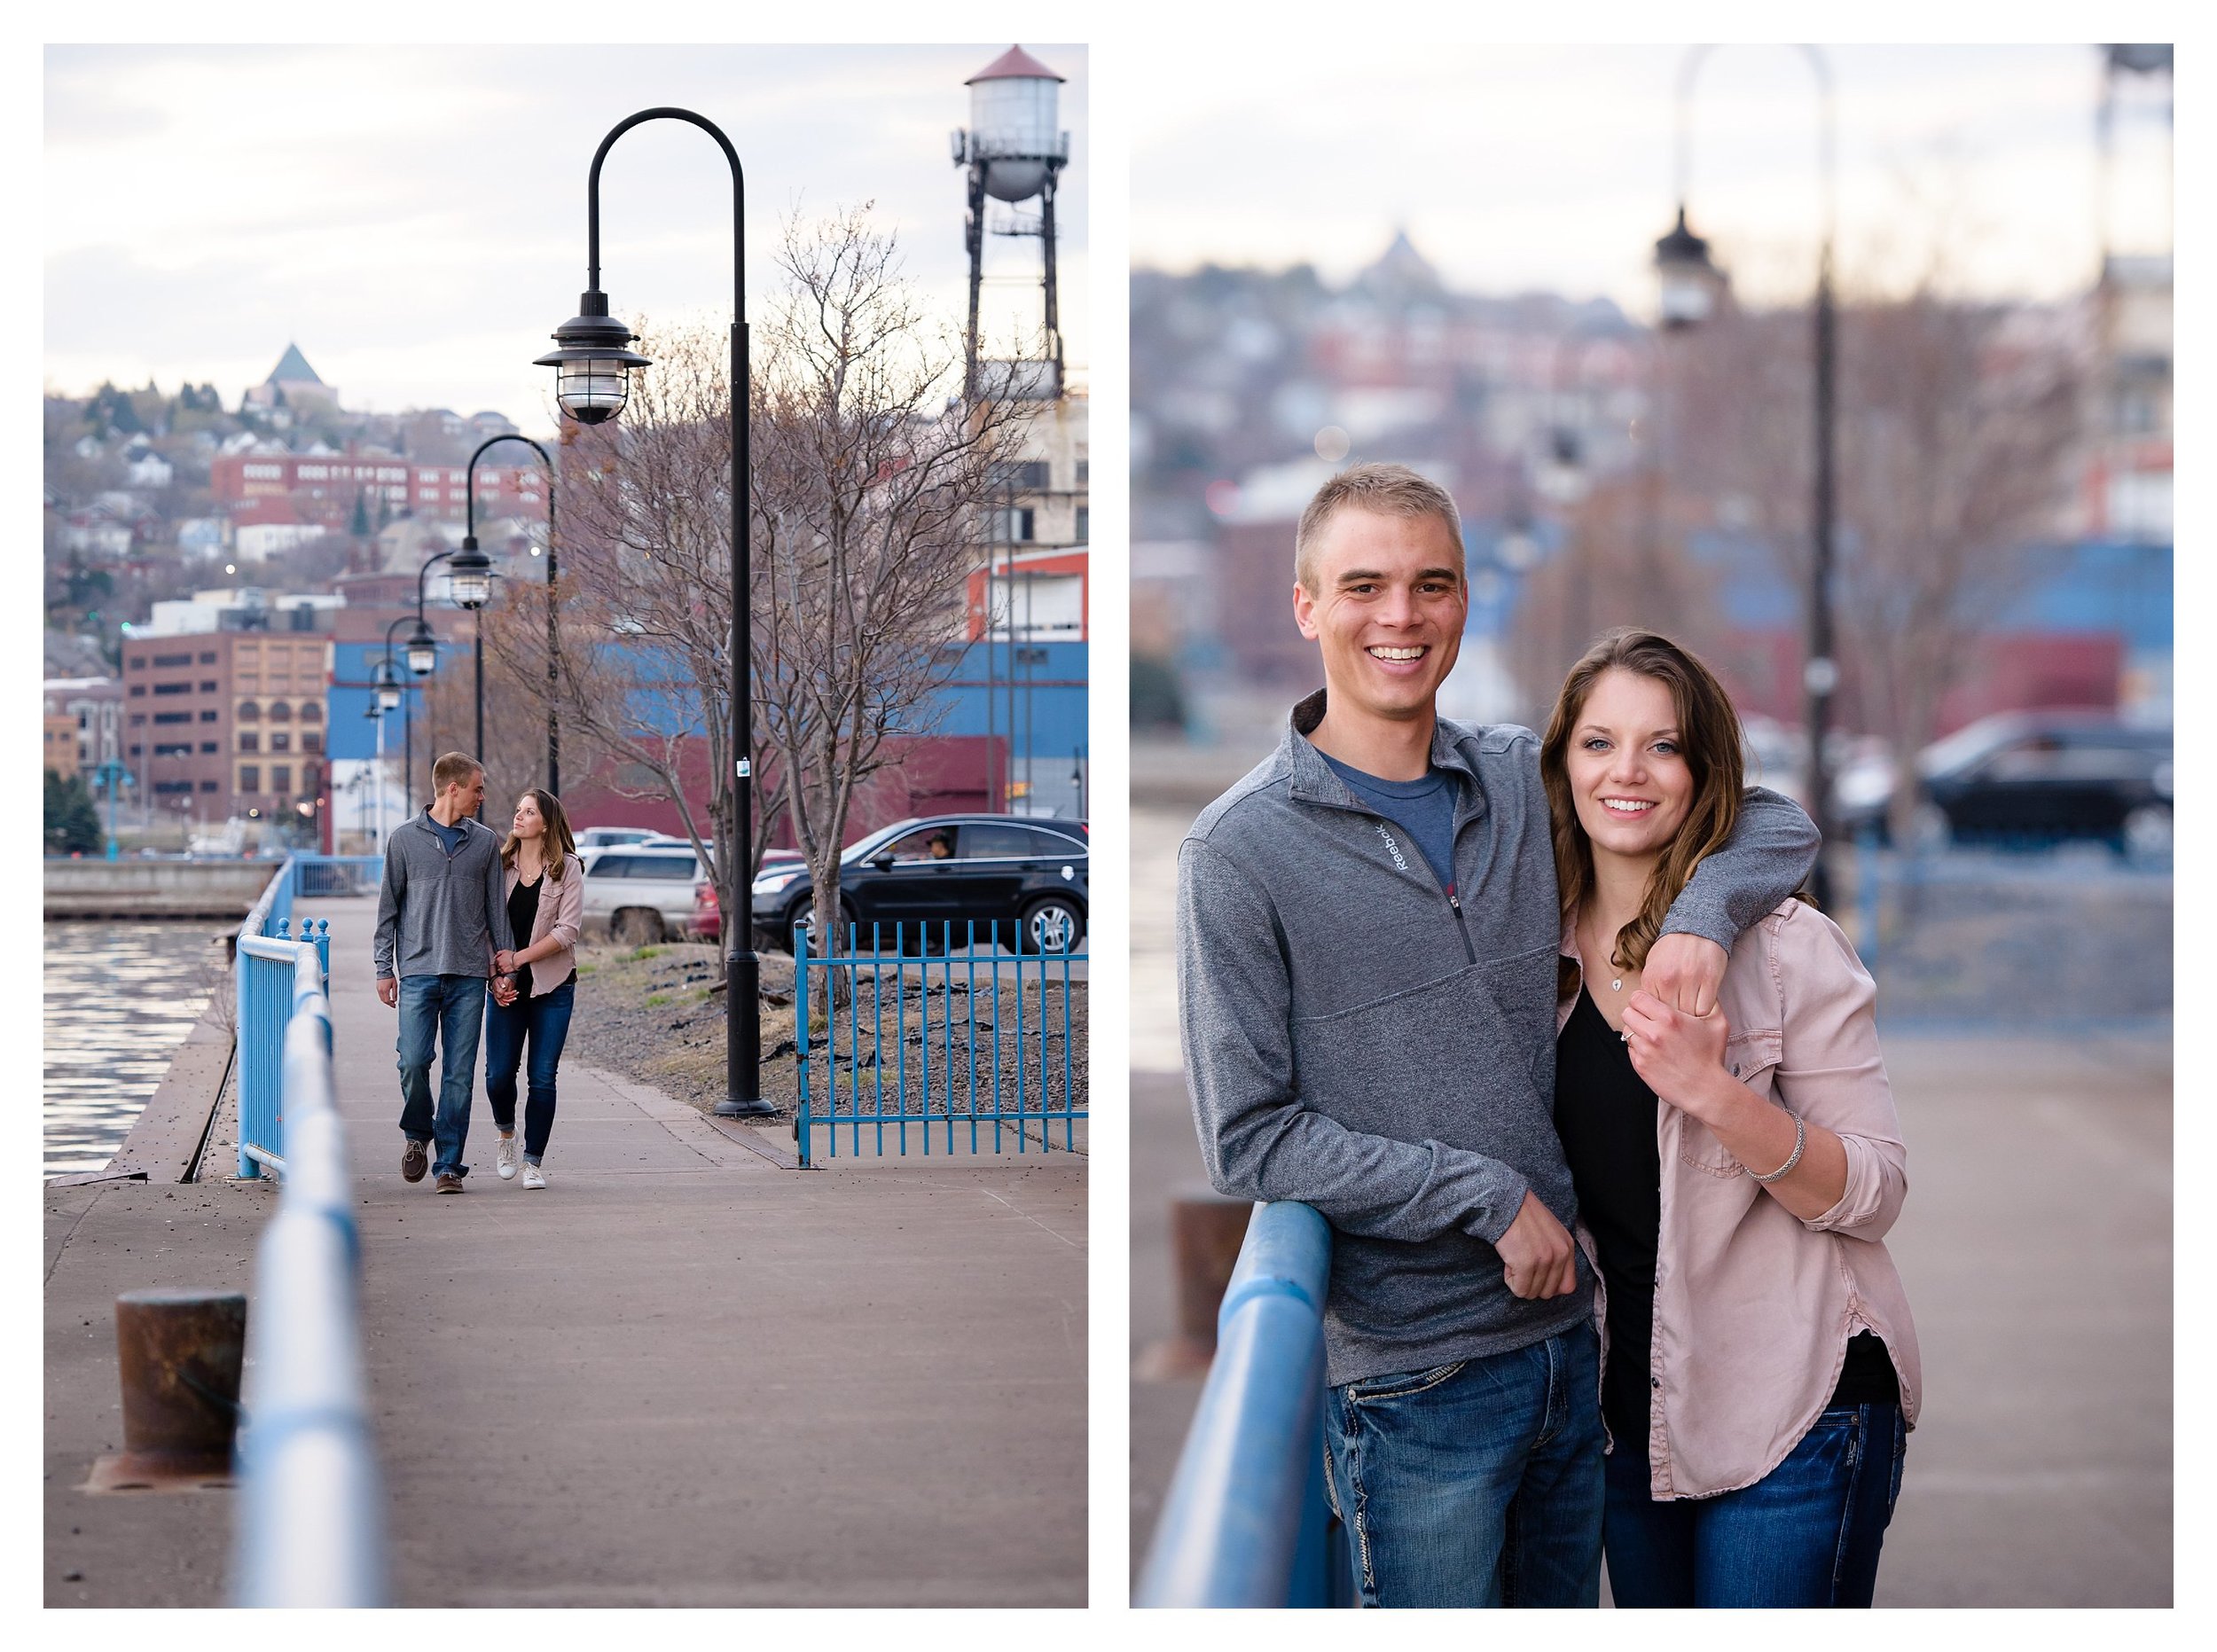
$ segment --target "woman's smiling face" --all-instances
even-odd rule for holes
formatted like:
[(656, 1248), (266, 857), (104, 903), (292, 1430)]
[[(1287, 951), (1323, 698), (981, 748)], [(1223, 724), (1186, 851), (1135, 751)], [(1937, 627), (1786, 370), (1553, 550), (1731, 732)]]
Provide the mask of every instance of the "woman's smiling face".
[(538, 836), (544, 832), (544, 821), (534, 796), (527, 792), (517, 804), (513, 821), (513, 833), (519, 839)]
[(1693, 800), (1696, 783), (1683, 749), (1673, 694), (1666, 682), (1614, 668), (1595, 679), (1576, 719), (1565, 757), (1576, 816), (1598, 853), (1644, 859), (1660, 854), (1685, 823)]

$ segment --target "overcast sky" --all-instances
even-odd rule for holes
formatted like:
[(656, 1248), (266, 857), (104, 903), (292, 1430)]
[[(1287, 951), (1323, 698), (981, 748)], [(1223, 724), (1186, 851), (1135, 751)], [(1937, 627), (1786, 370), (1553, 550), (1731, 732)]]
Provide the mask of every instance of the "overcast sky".
[[(1281, 35), (1245, 43), (1229, 76), (1218, 53), (1170, 54), (1152, 69), (1132, 110), (1132, 262), (1183, 270), (1204, 261), (1277, 266), (1306, 260), (1338, 279), (1374, 259), (1399, 225), (1457, 286), (1494, 293), (1540, 288), (1612, 297), (1641, 315), (1652, 313), (1651, 247), (1673, 220), (1674, 114), (1681, 46), (1408, 46), (1378, 32), (1377, 42)], [(2084, 288), (2096, 269), (2095, 113), (2101, 77), (2092, 46), (1851, 46), (1828, 50), (1837, 89), (1840, 200), (1839, 258), (1844, 273), (1898, 285), (1939, 251), (1960, 289), (2048, 297)], [(1811, 284), (1818, 213), (1815, 82), (1797, 48), (1743, 45), (1716, 48), (1704, 58), (1691, 104), (1691, 227), (1715, 241), (1744, 291), (1805, 294)], [(2125, 250), (2166, 247), (2169, 209), (2159, 119), (2120, 122), (2119, 226)]]
[[(49, 49), (44, 76), (45, 383), (80, 395), (106, 379), (129, 387), (214, 381), (229, 404), (271, 370), (290, 341), (352, 409), (499, 409), (531, 433), (551, 429), (552, 371), (530, 366), (584, 288), (586, 168), (603, 133), (631, 112), (662, 104), (693, 108), (725, 128), (746, 167), (749, 308), (761, 320), (780, 218), (871, 200), (900, 235), (910, 274), (957, 325), (965, 305), (964, 192), (947, 134), (968, 124), (967, 78), (1007, 48), (1006, 40), (972, 46), (90, 47)], [(611, 153), (602, 176), (603, 285), (618, 316), (728, 317), (730, 286), (729, 168), (710, 138), (684, 122), (654, 121), (625, 135)], [(1058, 197), (1061, 316), (1071, 366), (1088, 363), (1086, 55), (1083, 48), (1026, 41), (1026, 48), (1062, 75), (1059, 124), (1071, 134), (1072, 159)], [(998, 241), (996, 258), (1037, 256), (1037, 242)]]

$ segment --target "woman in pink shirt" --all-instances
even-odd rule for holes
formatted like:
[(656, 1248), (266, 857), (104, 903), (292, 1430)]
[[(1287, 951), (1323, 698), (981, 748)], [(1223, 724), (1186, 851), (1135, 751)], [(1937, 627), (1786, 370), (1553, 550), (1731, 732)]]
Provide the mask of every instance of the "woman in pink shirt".
[(1541, 745), (1564, 917), (1555, 1115), (1579, 1196), (1579, 1237), (1600, 1278), (1603, 1416), (1610, 1433), (1604, 1542), (1613, 1601), (1619, 1606), (1868, 1606), (1918, 1402), (1919, 1370), (1913, 1322), (1884, 1239), (1906, 1194), (1906, 1154), (1875, 1033), (1875, 985), (1839, 928), (1805, 899), (1788, 900), (1743, 934), (1731, 952), (1713, 1014), (1686, 1015), (1641, 990), (1641, 969), (1666, 910), (1701, 859), (1729, 837), (1743, 796), (1742, 729), (1727, 695), (1702, 663), (1658, 634), (1629, 629), (1605, 636), (1570, 672)]

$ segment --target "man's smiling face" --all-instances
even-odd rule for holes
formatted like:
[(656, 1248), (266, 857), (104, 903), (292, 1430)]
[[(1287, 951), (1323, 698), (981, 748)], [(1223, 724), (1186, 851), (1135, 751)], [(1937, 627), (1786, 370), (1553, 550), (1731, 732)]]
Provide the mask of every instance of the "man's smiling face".
[(1313, 590), (1297, 583), (1294, 607), (1301, 634), (1321, 644), (1330, 713), (1341, 716), (1351, 713), (1396, 721), (1431, 716), (1437, 690), (1455, 662), (1468, 608), (1461, 552), (1446, 522), (1434, 514), (1404, 516), (1378, 513), (1347, 504), (1326, 521), (1309, 558)]

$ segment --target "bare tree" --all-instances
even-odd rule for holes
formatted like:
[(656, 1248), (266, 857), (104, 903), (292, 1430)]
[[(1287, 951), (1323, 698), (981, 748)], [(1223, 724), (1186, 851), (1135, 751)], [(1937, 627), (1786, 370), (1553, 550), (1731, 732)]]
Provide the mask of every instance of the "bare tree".
[(788, 219), (777, 260), (782, 285), (764, 333), (770, 348), (755, 390), (756, 662), (763, 727), (779, 758), (787, 815), (812, 874), (815, 933), (841, 935), (838, 857), (858, 788), (896, 757), (899, 739), (928, 732), (930, 701), (959, 662), (966, 622), (963, 583), (990, 539), (983, 516), (998, 493), (997, 461), (1012, 456), (1025, 417), (1022, 403), (1000, 398), (952, 400), (964, 352), (953, 325), (935, 319), (904, 278), (895, 238), (874, 228), (867, 205), (812, 223)]
[[(721, 910), (743, 921), (764, 837), (758, 826), (782, 805), (781, 782), (764, 773), (769, 749), (758, 716), (754, 744), (755, 865), (737, 868), (729, 662), (732, 638), (729, 476), (732, 459), (728, 336), (717, 327), (659, 328), (642, 324), (642, 346), (655, 365), (637, 374), (622, 420), (591, 427), (566, 427), (561, 466), (561, 573), (552, 631), (566, 771), (582, 775), (583, 741), (615, 760), (602, 778), (622, 794), (670, 801), (717, 884)], [(513, 623), (500, 630), (501, 646), (520, 677), (547, 692), (549, 634), (544, 589), (516, 593)], [(764, 583), (756, 572), (752, 605), (759, 616)]]
[[(1973, 662), (1976, 641), (2038, 569), (2041, 542), (2061, 502), (2078, 427), (2083, 364), (2063, 317), (1946, 297), (1931, 278), (1910, 294), (1844, 306), (1839, 321), (1837, 615), (1847, 709), (1887, 740), (1901, 773), (1933, 736), (1940, 701)], [(1812, 400), (1810, 323), (1806, 311), (1745, 312), (1727, 309), (1681, 356), (1670, 384), (1672, 427), (1682, 434), (1678, 478), (1709, 500), (1719, 521), (1765, 542), (1779, 574), (1798, 593), (1806, 589), (1811, 549)], [(1914, 787), (1897, 787), (1897, 808), (1914, 808)]]

